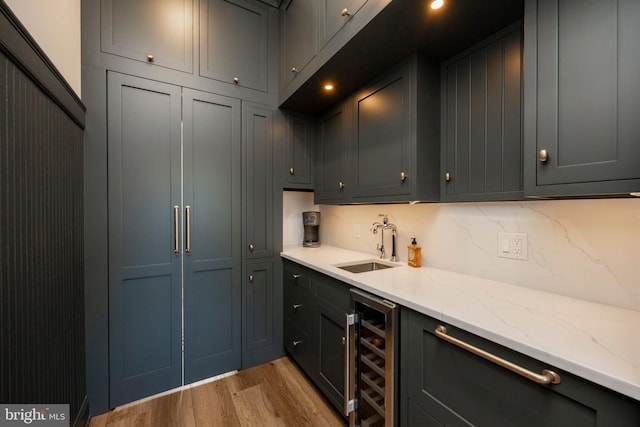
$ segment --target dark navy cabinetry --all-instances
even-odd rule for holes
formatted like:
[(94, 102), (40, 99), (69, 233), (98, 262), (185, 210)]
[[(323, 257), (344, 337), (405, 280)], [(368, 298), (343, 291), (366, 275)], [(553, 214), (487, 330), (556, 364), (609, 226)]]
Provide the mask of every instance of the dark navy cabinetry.
[[(409, 309), (403, 309), (401, 324), (402, 385), (401, 422), (402, 426), (516, 426), (542, 427), (547, 426), (585, 426), (608, 427), (637, 425), (640, 421), (640, 411), (637, 402), (551, 366)], [(549, 369), (560, 375), (560, 384), (541, 385), (519, 375), (441, 339), (434, 332), (439, 325), (445, 326), (448, 335), (536, 373)]]
[(319, 119), (318, 136), (314, 160), (315, 170), (314, 197), (315, 203), (346, 203), (352, 183), (352, 178), (350, 174), (350, 151), (351, 147), (353, 122), (351, 100), (348, 100)]
[(579, 4), (561, 0), (526, 0), (525, 5), (525, 44), (524, 48), (525, 78), (525, 194), (529, 196), (558, 196), (614, 194), (640, 191), (640, 122), (637, 115), (640, 110), (640, 53), (637, 42), (640, 38), (640, 6), (637, 1), (601, 2), (592, 1)]

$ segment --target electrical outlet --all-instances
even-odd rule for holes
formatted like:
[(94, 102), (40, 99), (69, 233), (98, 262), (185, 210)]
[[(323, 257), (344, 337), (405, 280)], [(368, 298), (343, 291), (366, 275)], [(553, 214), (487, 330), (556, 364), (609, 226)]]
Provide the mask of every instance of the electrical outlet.
[(521, 233), (512, 233), (498, 232), (498, 249), (497, 253), (498, 257), (513, 259), (526, 260), (528, 259), (528, 251), (527, 234)]

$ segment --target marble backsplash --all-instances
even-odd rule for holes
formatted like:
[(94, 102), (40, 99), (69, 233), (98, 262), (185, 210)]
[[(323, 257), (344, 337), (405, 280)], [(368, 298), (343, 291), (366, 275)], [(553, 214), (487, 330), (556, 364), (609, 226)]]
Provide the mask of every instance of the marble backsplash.
[[(322, 214), (320, 237), (322, 244), (330, 245), (376, 255), (376, 244), (380, 242), (380, 234), (374, 236), (370, 231), (371, 223), (380, 220), (378, 213), (386, 213), (398, 229), (398, 255), (401, 261), (407, 262), (407, 246), (413, 236), (422, 247), (423, 268), (433, 267), (634, 310), (640, 310), (640, 199), (562, 200), (549, 200), (514, 202), (362, 205), (336, 206), (313, 206), (313, 193), (284, 192), (283, 241), (285, 245), (300, 244), (302, 236), (301, 212), (305, 210), (320, 210)], [(528, 234), (528, 261), (498, 258), (498, 232), (514, 232)], [(384, 233), (388, 258), (391, 248), (391, 235), (388, 231)]]

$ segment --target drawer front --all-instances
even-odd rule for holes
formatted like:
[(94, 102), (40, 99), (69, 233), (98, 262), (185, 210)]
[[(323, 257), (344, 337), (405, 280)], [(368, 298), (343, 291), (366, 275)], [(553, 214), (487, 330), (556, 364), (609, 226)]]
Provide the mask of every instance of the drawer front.
[(335, 308), (338, 313), (346, 313), (351, 311), (350, 304), (351, 306), (349, 286), (345, 283), (325, 275), (318, 275), (315, 286), (316, 288), (317, 296)]
[(294, 263), (290, 261), (284, 260), (283, 267), (283, 275), (285, 290), (289, 289), (298, 288), (311, 292), (311, 280), (312, 270)]
[(434, 331), (441, 322), (406, 309), (403, 314), (407, 335), (403, 340), (407, 363), (406, 378), (408, 389), (408, 398), (438, 422), (445, 425), (511, 426), (533, 427), (550, 426), (622, 426), (631, 420), (638, 421), (638, 411), (629, 399), (517, 352), (459, 329), (446, 325), (447, 334), (499, 357), (536, 373), (548, 368), (561, 376), (561, 384), (543, 386), (437, 337)]
[(284, 292), (284, 315), (285, 319), (292, 322), (300, 329), (307, 334), (311, 333), (312, 310), (311, 301), (311, 297), (309, 293), (301, 289), (294, 289), (296, 288)]
[(284, 333), (283, 335), (284, 347), (287, 352), (301, 367), (306, 373), (312, 377), (314, 377), (314, 368), (317, 370), (314, 365), (314, 347), (309, 335), (304, 332), (294, 324), (291, 320), (285, 319), (284, 324)]

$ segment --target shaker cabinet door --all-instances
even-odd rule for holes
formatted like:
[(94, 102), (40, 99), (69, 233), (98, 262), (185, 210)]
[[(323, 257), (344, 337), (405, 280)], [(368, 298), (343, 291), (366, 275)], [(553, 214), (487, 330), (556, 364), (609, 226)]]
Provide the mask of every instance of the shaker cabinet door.
[(200, 0), (200, 75), (221, 81), (265, 92), (267, 91), (268, 63), (268, 12), (267, 7), (243, 0)]
[(319, 132), (319, 140), (317, 145), (314, 168), (316, 172), (314, 197), (316, 203), (322, 203), (329, 202), (338, 203), (346, 201), (346, 195), (351, 184), (348, 174), (350, 139), (350, 132), (352, 128), (352, 119), (350, 115), (351, 107), (350, 103), (346, 102), (320, 119)]
[(526, 145), (525, 165), (528, 169), (527, 194), (532, 195), (556, 195), (618, 193), (640, 190), (640, 122), (637, 115), (640, 110), (640, 33), (640, 2), (629, 0), (615, 2), (587, 1), (578, 3), (560, 0), (528, 0), (525, 7), (525, 63), (530, 67), (526, 71), (525, 141)]
[(193, 71), (193, 12), (194, 0), (101, 0), (100, 23), (101, 38), (100, 47), (103, 52), (121, 56), (131, 59), (190, 73)]
[(316, 0), (292, 0), (281, 15), (281, 40), (282, 44), (281, 55), (281, 88), (285, 87), (294, 80), (299, 73), (304, 69), (315, 56), (317, 51), (317, 26), (318, 6)]

